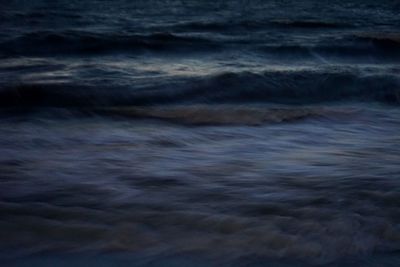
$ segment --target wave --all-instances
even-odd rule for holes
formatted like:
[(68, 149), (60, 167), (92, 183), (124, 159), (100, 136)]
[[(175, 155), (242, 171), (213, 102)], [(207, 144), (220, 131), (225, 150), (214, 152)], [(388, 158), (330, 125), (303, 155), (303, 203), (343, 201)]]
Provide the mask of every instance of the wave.
[(120, 116), (138, 119), (153, 119), (188, 125), (250, 125), (255, 126), (270, 123), (293, 122), (314, 117), (318, 117), (346, 115), (347, 116), (353, 112), (350, 110), (335, 110), (317, 107), (311, 108), (278, 108), (258, 107), (244, 106), (222, 105), (183, 105), (179, 106), (155, 107), (122, 107), (106, 108), (93, 110), (94, 113), (103, 115)]
[[(246, 39), (246, 37), (237, 37), (218, 35), (206, 34), (170, 33), (181, 30), (187, 27), (196, 31), (224, 31), (227, 22), (191, 22), (176, 25), (169, 31), (157, 32), (150, 34), (113, 33), (109, 32), (100, 33), (81, 31), (39, 31), (26, 33), (14, 38), (8, 39), (0, 43), (0, 55), (8, 56), (17, 55), (34, 55), (38, 54), (51, 55), (55, 54), (70, 55), (94, 54), (120, 52), (129, 53), (157, 52), (166, 53), (216, 52), (234, 48), (246, 49), (257, 52), (266, 53), (271, 56), (280, 57), (291, 57), (295, 59), (299, 57), (314, 57), (316, 53), (322, 56), (344, 58), (355, 58), (364, 57), (369, 59), (374, 58), (389, 60), (398, 60), (400, 56), (400, 39), (398, 35), (392, 34), (381, 34), (365, 33), (347, 36), (337, 40), (322, 40), (316, 44), (280, 44), (275, 41), (263, 38)], [(255, 21), (249, 22), (232, 22), (227, 31), (240, 27), (244, 31), (246, 27), (259, 27), (263, 29), (268, 26), (264, 23)], [(313, 25), (317, 26), (326, 24), (317, 22), (283, 22), (273, 22), (284, 25)]]
[(43, 31), (38, 32), (31, 32), (10, 40), (1, 43), (0, 46), (4, 54), (16, 54), (21, 55), (41, 53), (47, 54), (52, 53), (95, 53), (121, 51), (143, 51), (147, 50), (154, 51), (190, 51), (214, 49), (218, 48), (218, 44), (208, 39), (198, 37), (177, 35), (169, 33), (137, 34), (125, 34), (101, 33), (70, 31), (63, 32)]
[(71, 12), (71, 10), (66, 12), (64, 9), (64, 11), (46, 10), (41, 11), (35, 10), (36, 11), (24, 12), (14, 12), (8, 15), (14, 19), (23, 19), (27, 20), (32, 19), (51, 19), (58, 18), (79, 19), (83, 18), (84, 16), (77, 13), (75, 13)]
[(293, 20), (282, 19), (278, 20), (272, 20), (271, 22), (274, 26), (291, 28), (312, 29), (321, 29), (326, 28), (324, 29), (334, 28), (332, 29), (338, 28), (349, 27), (352, 25), (336, 22), (323, 21), (315, 20)]
[(376, 46), (379, 47), (392, 50), (395, 49), (396, 52), (400, 51), (400, 34), (398, 33), (363, 33), (359, 34), (356, 34), (355, 37), (357, 40), (364, 41), (371, 43)]
[(265, 53), (272, 56), (295, 59), (302, 58), (311, 58), (320, 57), (344, 59), (354, 60), (365, 59), (367, 60), (376, 59), (388, 61), (398, 61), (400, 58), (400, 50), (396, 43), (388, 39), (377, 40), (363, 37), (357, 37), (356, 39), (359, 43), (349, 42), (345, 41), (340, 44), (297, 45), (262, 45), (257, 47), (256, 50), (260, 52)]
[(398, 76), (390, 75), (369, 75), (365, 76), (349, 72), (325, 73), (310, 71), (278, 71), (276, 72), (267, 72), (259, 74), (250, 72), (234, 73), (225, 73), (204, 79), (200, 81), (184, 94), (175, 95), (174, 97), (181, 97), (199, 101), (216, 102), (268, 102), (284, 104), (301, 104), (340, 101), (376, 101), (386, 103), (394, 103), (398, 104), (400, 101), (400, 81)]
[(228, 20), (194, 21), (186, 22), (175, 24), (169, 27), (173, 30), (180, 31), (220, 32), (226, 32), (248, 30), (261, 30), (278, 28), (280, 29), (284, 28), (303, 29), (334, 29), (347, 27), (351, 27), (351, 25), (337, 22), (333, 22), (313, 20), (292, 20), (279, 19), (275, 20)]
[(192, 22), (188, 22), (180, 23), (169, 26), (172, 29), (178, 31), (204, 31), (213, 32), (218, 31), (218, 32), (222, 31), (226, 31), (227, 29), (231, 30), (236, 28), (241, 25), (233, 22), (230, 26), (231, 27), (226, 27), (228, 26), (226, 21), (190, 21)]
[(128, 87), (108, 86), (101, 84), (88, 85), (69, 83), (59, 83), (7, 85), (0, 87), (0, 107), (86, 107), (140, 105), (192, 103), (265, 103), (290, 104), (296, 105), (343, 101), (371, 101), (398, 105), (400, 101), (400, 77), (394, 74), (376, 75), (364, 75), (351, 72), (340, 72), (324, 73), (313, 71), (268, 71), (263, 73), (242, 72), (238, 73), (230, 72), (210, 76), (185, 78), (176, 77), (174, 82), (166, 82), (159, 85), (155, 85), (144, 88), (138, 84), (136, 90), (134, 85)]

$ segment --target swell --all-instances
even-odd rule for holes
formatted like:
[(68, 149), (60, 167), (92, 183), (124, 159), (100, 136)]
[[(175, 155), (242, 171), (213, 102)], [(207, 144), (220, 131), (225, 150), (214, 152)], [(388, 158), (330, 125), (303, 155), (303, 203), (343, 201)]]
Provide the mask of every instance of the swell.
[(3, 54), (10, 55), (16, 54), (20, 55), (33, 54), (76, 53), (84, 53), (92, 54), (117, 51), (132, 52), (149, 50), (154, 51), (190, 51), (215, 49), (218, 48), (218, 44), (208, 39), (198, 37), (182, 36), (169, 33), (137, 34), (126, 34), (100, 33), (76, 31), (54, 32), (56, 31), (41, 31), (27, 33), (20, 36), (4, 42), (0, 44)]
[(393, 47), (388, 47), (384, 45), (358, 45), (352, 44), (332, 45), (323, 44), (319, 45), (263, 45), (258, 47), (257, 50), (270, 56), (277, 57), (287, 58), (291, 59), (323, 57), (341, 60), (350, 60), (357, 61), (365, 59), (366, 60), (383, 60), (383, 62), (389, 62), (398, 61), (400, 58), (400, 49)]
[(297, 28), (306, 29), (334, 29), (338, 28), (351, 27), (351, 25), (349, 24), (342, 23), (317, 20), (293, 20), (281, 19), (279, 20), (272, 20), (270, 23), (277, 27), (283, 27), (292, 28), (299, 29)]
[(398, 33), (362, 33), (354, 35), (356, 39), (361, 41), (368, 42), (378, 47), (384, 48), (385, 49), (389, 49), (392, 51), (400, 51), (400, 34)]
[(0, 87), (0, 107), (101, 107), (114, 106), (174, 104), (201, 103), (222, 103), (270, 103), (300, 105), (342, 101), (377, 102), (395, 105), (400, 104), (400, 77), (394, 74), (376, 75), (367, 75), (351, 72), (284, 71), (268, 71), (263, 73), (241, 72), (237, 73), (231, 72), (197, 78), (193, 77), (189, 78), (175, 77), (173, 81), (169, 81), (156, 85), (150, 85), (144, 88), (140, 84), (129, 86), (116, 86), (100, 84), (87, 85), (76, 83), (60, 83), (56, 84), (44, 83), (11, 85), (7, 84)]
[(367, 59), (376, 59), (388, 61), (398, 61), (400, 58), (400, 39), (399, 35), (393, 34), (378, 34), (365, 32), (365, 33), (354, 34), (346, 36), (340, 37), (334, 40), (330, 40), (320, 41), (315, 44), (272, 44), (268, 43), (264, 44), (257, 44), (256, 50), (261, 52), (280, 57), (301, 58), (320, 56), (327, 57), (332, 57), (342, 59), (352, 59), (356, 60), (364, 58)]
[[(174, 28), (166, 31), (147, 34), (118, 33), (108, 32), (68, 31), (38, 31), (25, 33), (13, 38), (4, 38), (0, 45), (0, 55), (6, 56), (25, 55), (52, 55), (56, 54), (67, 55), (97, 54), (117, 52), (130, 53), (141, 53), (149, 51), (163, 53), (172, 53), (176, 52), (187, 53), (199, 51), (206, 52), (218, 52), (228, 49), (236, 48), (265, 53), (277, 57), (309, 57), (318, 54), (325, 56), (333, 56), (341, 58), (356, 58), (360, 57), (373, 58), (379, 58), (387, 60), (398, 60), (400, 56), (400, 39), (398, 35), (392, 34), (361, 33), (352, 35), (339, 37), (334, 40), (318, 40), (318, 35), (315, 44), (299, 43), (293, 44), (277, 42), (273, 37), (259, 37), (255, 36), (249, 39), (248, 35), (232, 36), (211, 33), (204, 35), (184, 32), (176, 33), (180, 29)], [(213, 22), (195, 22), (174, 26), (184, 28), (188, 27), (192, 30), (198, 29), (213, 32), (224, 32), (226, 27), (225, 23)], [(241, 26), (241, 33), (246, 31), (246, 24), (250, 27), (259, 27), (263, 29), (266, 27), (262, 22), (242, 22), (238, 24), (234, 24), (227, 29), (231, 30)], [(292, 22), (296, 24), (312, 24), (315, 22)]]
[[(30, 109), (4, 109), (0, 114), (0, 118), (5, 119), (9, 118), (13, 119), (22, 117), (27, 118), (64, 119), (75, 119), (99, 117), (117, 119), (146, 120), (151, 120), (164, 122), (187, 126), (234, 126), (238, 125), (253, 126), (259, 126), (267, 124), (288, 123), (293, 123), (310, 119), (317, 119), (342, 120), (350, 117), (352, 118), (358, 114), (358, 110), (344, 107), (336, 108), (326, 108), (318, 106), (296, 107), (288, 107), (278, 106), (272, 107), (268, 105), (214, 105), (196, 104), (194, 105), (175, 105), (141, 106), (88, 107), (78, 108), (52, 108)], [(169, 143), (164, 144), (165, 145), (174, 145)]]
[(178, 106), (156, 107), (122, 107), (97, 109), (93, 111), (97, 114), (127, 117), (137, 119), (153, 119), (188, 125), (249, 125), (256, 126), (271, 123), (293, 122), (314, 117), (336, 117), (342, 115), (347, 116), (353, 112), (349, 110), (330, 110), (317, 107), (311, 108), (275, 108), (243, 106), (221, 105), (182, 105)]
[(312, 29), (330, 29), (345, 28), (352, 27), (352, 25), (343, 23), (314, 20), (290, 20), (278, 19), (276, 20), (232, 20), (224, 21), (220, 20), (204, 21), (193, 21), (180, 23), (173, 25), (169, 26), (172, 30), (183, 31), (195, 31), (218, 32), (236, 31), (245, 30), (259, 30), (272, 29), (276, 28), (281, 29), (287, 28), (288, 29), (305, 29), (303, 30)]

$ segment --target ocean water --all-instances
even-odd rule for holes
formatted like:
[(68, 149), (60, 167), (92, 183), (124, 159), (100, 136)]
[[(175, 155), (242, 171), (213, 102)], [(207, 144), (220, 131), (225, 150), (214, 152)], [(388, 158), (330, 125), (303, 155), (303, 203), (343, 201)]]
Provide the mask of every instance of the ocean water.
[(0, 265), (8, 267), (37, 266), (131, 266), (136, 267), (227, 266), (400, 266), (400, 2), (395, 0), (332, 0), (244, 0), (228, 1), (172, 0), (4, 1), (0, 0)]

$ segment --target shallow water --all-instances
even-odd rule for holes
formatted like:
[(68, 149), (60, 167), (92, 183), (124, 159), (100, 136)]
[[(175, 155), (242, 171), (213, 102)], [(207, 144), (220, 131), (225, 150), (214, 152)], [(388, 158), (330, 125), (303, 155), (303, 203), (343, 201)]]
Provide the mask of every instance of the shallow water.
[(400, 166), (400, 81), (399, 4), (395, 1), (255, 1), (92, 1), (1, 1), (0, 20), (0, 259), (4, 266), (385, 266), (398, 266), (400, 262)]
[(137, 120), (124, 117), (98, 117), (55, 119), (56, 109), (47, 115), (19, 118), (4, 119), (0, 124), (1, 140), (1, 244), (4, 251), (17, 250), (7, 256), (12, 258), (51, 251), (77, 253), (98, 251), (139, 253), (146, 263), (150, 259), (163, 263), (164, 258), (179, 255), (190, 255), (175, 259), (185, 261), (187, 257), (219, 264), (247, 262), (255, 265), (258, 258), (278, 259), (316, 264), (326, 264), (348, 257), (357, 257), (397, 251), (400, 245), (399, 208), (400, 193), (398, 176), (400, 172), (399, 111), (395, 108), (380, 107), (368, 108), (361, 105), (355, 109), (353, 105), (329, 108), (348, 112), (343, 116), (320, 116), (285, 122), (267, 122), (257, 126), (241, 125), (206, 125), (198, 126), (148, 119)]

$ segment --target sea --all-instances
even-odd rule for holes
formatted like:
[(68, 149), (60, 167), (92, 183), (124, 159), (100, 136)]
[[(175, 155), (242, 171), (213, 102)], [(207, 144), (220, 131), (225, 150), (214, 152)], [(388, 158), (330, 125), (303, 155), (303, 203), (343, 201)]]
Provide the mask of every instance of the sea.
[(319, 266), (334, 267), (373, 267), (400, 266), (400, 2), (395, 0), (40, 0), (0, 0), (0, 266), (9, 267), (289, 267)]

